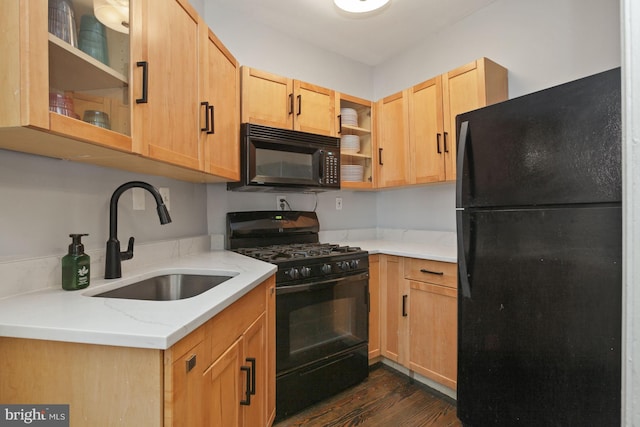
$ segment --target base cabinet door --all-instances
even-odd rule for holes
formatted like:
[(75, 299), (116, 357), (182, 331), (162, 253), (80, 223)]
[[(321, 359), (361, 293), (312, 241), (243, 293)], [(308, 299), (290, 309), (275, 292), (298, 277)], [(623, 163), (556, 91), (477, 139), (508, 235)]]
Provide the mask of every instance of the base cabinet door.
[[(406, 327), (406, 316), (403, 315), (406, 308), (406, 296), (403, 295), (402, 264), (402, 258), (394, 256), (389, 256), (385, 255), (380, 257), (381, 299), (384, 303), (381, 315), (381, 337), (382, 341), (381, 352), (384, 357), (398, 363), (402, 363), (403, 357), (406, 352), (405, 345), (405, 340), (407, 336)], [(403, 310), (403, 302), (405, 305), (405, 310)]]
[(409, 369), (446, 386), (455, 390), (457, 381), (457, 290), (427, 283), (410, 281), (410, 309), (410, 336)]
[(202, 403), (205, 408), (204, 418), (207, 426), (266, 426), (267, 382), (267, 360), (264, 350), (266, 343), (267, 332), (266, 325), (266, 314), (262, 314), (249, 328), (243, 336), (233, 343), (204, 373)]
[(242, 384), (242, 376), (239, 369), (242, 359), (242, 340), (239, 339), (221, 356), (216, 360), (204, 374), (203, 399), (204, 405), (207, 406), (204, 426), (227, 426), (232, 427), (241, 426), (241, 415), (240, 404)]
[(264, 351), (266, 344), (267, 331), (266, 328), (266, 315), (262, 314), (251, 326), (246, 332), (243, 337), (243, 357), (240, 369), (244, 375), (245, 379), (245, 383), (241, 390), (242, 399), (241, 402), (243, 425), (247, 427), (256, 426), (265, 426), (267, 413), (266, 409), (267, 397), (266, 389), (267, 379), (267, 368), (266, 355)]
[(405, 366), (414, 372), (455, 390), (457, 383), (457, 275), (456, 264), (420, 259), (404, 258), (404, 271), (406, 290), (408, 297), (408, 323), (409, 339), (408, 354)]
[(181, 426), (185, 427), (203, 425), (204, 406), (202, 397), (203, 393), (203, 383), (202, 378), (205, 365), (204, 355), (205, 351), (204, 342), (201, 341), (193, 348), (173, 362), (171, 366), (171, 381), (166, 381), (165, 394), (166, 409), (165, 414), (165, 426)]
[(381, 301), (380, 286), (380, 268), (379, 255), (370, 255), (369, 258), (369, 319), (369, 359), (371, 364), (381, 353), (381, 326), (380, 317), (381, 313), (380, 306)]

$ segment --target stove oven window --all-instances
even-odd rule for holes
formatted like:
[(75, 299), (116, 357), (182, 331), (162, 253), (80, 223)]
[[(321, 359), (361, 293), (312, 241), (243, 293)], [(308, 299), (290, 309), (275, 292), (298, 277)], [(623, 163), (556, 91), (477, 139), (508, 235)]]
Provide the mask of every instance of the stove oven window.
[(293, 356), (299, 352), (310, 351), (319, 346), (331, 346), (340, 341), (347, 343), (351, 341), (358, 342), (356, 328), (356, 311), (352, 309), (355, 302), (353, 298), (343, 299), (328, 301), (302, 308), (291, 313), (290, 322), (290, 351)]
[(336, 282), (331, 286), (321, 286), (317, 289), (311, 288), (303, 291), (278, 294), (276, 300), (277, 310), (277, 324), (276, 339), (278, 348), (276, 353), (278, 373), (283, 371), (335, 355), (367, 342), (368, 336), (368, 307), (367, 303), (368, 279), (359, 279)]

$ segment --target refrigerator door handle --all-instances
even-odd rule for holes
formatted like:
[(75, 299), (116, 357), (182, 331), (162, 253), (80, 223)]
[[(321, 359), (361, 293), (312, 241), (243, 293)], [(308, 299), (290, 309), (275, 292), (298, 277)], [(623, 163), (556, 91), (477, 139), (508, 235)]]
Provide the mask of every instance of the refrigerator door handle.
[(462, 207), (462, 177), (463, 173), (464, 159), (466, 152), (466, 147), (468, 136), (468, 121), (461, 122), (459, 133), (459, 139), (457, 152), (456, 173), (456, 207)]
[(458, 278), (463, 298), (471, 298), (471, 288), (469, 280), (464, 242), (463, 223), (463, 210), (456, 210), (457, 234), (458, 262)]

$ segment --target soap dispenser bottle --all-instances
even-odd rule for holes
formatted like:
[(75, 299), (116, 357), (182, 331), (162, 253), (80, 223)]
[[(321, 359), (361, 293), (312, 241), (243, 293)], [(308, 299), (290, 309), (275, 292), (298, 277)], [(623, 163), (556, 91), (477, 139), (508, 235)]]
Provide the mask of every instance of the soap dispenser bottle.
[(69, 247), (69, 253), (62, 258), (62, 288), (66, 290), (76, 290), (85, 288), (89, 286), (90, 274), (90, 257), (84, 251), (84, 246), (81, 242), (81, 236), (88, 236), (88, 234), (69, 234), (72, 239), (72, 243)]

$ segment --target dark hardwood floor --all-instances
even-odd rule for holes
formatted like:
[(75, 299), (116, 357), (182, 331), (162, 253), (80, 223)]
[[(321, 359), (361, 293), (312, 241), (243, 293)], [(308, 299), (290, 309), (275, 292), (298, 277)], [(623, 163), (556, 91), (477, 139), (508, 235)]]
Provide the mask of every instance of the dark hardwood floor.
[(366, 426), (385, 427), (458, 426), (462, 425), (456, 416), (455, 402), (449, 398), (438, 394), (420, 383), (412, 381), (407, 377), (383, 365), (379, 365), (372, 369), (369, 376), (364, 382), (307, 409), (287, 419), (276, 423), (273, 427), (292, 427), (296, 426), (315, 427)]

